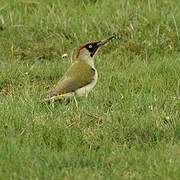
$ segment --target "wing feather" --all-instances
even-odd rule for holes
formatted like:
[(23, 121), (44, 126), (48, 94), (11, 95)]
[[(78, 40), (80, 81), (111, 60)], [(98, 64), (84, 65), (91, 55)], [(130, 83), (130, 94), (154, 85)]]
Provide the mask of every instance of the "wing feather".
[(47, 93), (47, 97), (50, 98), (50, 97), (58, 95), (67, 93), (74, 92), (78, 89), (87, 85), (93, 81), (95, 74), (95, 69), (94, 69), (89, 65), (87, 63), (80, 61), (78, 61), (73, 64), (72, 65), (67, 72), (63, 77), (57, 84), (54, 88), (50, 89)]

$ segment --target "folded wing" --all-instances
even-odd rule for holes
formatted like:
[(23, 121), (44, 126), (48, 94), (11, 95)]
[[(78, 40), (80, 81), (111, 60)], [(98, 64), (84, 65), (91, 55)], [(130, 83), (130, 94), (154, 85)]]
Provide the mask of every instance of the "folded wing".
[(46, 98), (50, 98), (53, 96), (69, 93), (74, 92), (78, 89), (87, 85), (91, 83), (94, 79), (95, 74), (95, 70), (89, 65), (87, 63), (80, 61), (78, 61), (73, 64), (72, 65), (67, 72), (54, 88), (50, 89), (47, 93)]

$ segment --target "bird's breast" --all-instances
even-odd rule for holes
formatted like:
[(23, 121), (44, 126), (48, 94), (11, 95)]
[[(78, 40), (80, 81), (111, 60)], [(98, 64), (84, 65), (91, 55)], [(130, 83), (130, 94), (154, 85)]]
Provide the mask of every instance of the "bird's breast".
[(89, 84), (81, 88), (78, 89), (78, 91), (77, 89), (75, 93), (79, 96), (87, 96), (89, 93), (95, 86), (97, 82), (98, 76), (97, 70), (94, 68), (95, 72), (93, 79)]

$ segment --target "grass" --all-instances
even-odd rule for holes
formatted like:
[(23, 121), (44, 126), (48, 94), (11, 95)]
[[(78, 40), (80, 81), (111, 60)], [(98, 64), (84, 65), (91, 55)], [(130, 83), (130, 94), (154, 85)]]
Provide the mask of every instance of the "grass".
[[(0, 0), (0, 136), (0, 179), (142, 179), (180, 179), (180, 58), (180, 12), (178, 8), (180, 4), (179, 0), (158, 0), (137, 1), (123, 0), (116, 1), (86, 0), (81, 1), (73, 0), (66, 1), (60, 0), (26, 0)], [(116, 33), (117, 39), (99, 51), (96, 61), (99, 76), (99, 80), (97, 85), (87, 98), (77, 98), (78, 105), (73, 101), (67, 105), (58, 103), (53, 106), (42, 104), (41, 97), (47, 90), (51, 86), (58, 81), (61, 76), (70, 65), (69, 57), (63, 60), (61, 56), (65, 52), (70, 56), (74, 48), (89, 41), (102, 39)]]

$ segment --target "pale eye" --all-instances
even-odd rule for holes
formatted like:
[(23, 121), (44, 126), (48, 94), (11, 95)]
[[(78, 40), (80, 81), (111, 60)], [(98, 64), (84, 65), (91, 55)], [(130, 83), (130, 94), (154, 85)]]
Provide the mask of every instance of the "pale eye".
[(89, 45), (89, 48), (92, 48), (92, 45)]

